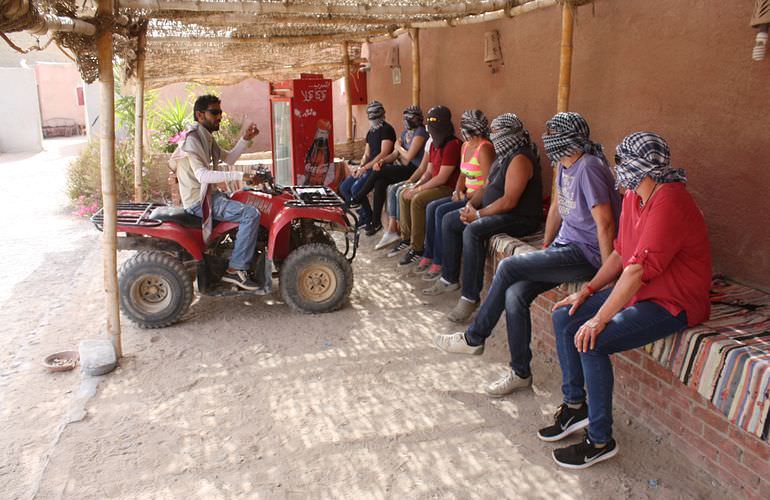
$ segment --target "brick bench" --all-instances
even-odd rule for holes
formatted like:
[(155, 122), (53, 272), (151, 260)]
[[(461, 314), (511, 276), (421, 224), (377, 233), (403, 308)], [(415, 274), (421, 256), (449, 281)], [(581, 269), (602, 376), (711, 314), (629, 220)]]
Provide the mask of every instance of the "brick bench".
[[(770, 318), (770, 294), (717, 277), (713, 280), (711, 293), (712, 309), (710, 319), (704, 323), (641, 348), (613, 356), (616, 379), (614, 397), (616, 404), (635, 415), (655, 434), (665, 433), (675, 446), (697, 466), (747, 497), (770, 498)], [(550, 310), (555, 303), (579, 287), (581, 283), (569, 283), (540, 295), (532, 305), (532, 346), (535, 353), (553, 353), (555, 349)], [(541, 248), (543, 234), (516, 239), (506, 235), (496, 235), (490, 240), (485, 277), (490, 280), (499, 262), (507, 256), (530, 252)]]

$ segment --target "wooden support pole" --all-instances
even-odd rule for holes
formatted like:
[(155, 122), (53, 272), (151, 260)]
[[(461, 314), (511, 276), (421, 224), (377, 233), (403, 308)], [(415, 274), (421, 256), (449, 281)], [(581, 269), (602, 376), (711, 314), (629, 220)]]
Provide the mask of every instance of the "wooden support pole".
[(574, 19), (573, 7), (569, 2), (565, 2), (562, 6), (562, 28), (559, 81), (557, 107), (557, 112), (565, 112), (569, 110), (569, 105), (571, 78), (573, 39)]
[(143, 148), (144, 126), (144, 88), (145, 84), (144, 73), (147, 22), (144, 20), (138, 34), (137, 45), (135, 75), (136, 80), (135, 99), (135, 125), (134, 148), (134, 202), (140, 202), (144, 201), (143, 185)]
[[(104, 219), (102, 241), (104, 268), (104, 284), (106, 313), (106, 329), (118, 357), (122, 357), (122, 349), (119, 306), (117, 272), (116, 199), (115, 161), (114, 98), (113, 55), (113, 35), (109, 28), (98, 34), (97, 41), (100, 90), (100, 149), (101, 183)], [(113, 0), (98, 0), (97, 18), (105, 18), (113, 14)]]
[(346, 131), (347, 141), (349, 142), (354, 141), (352, 119), (353, 121), (351, 93), (350, 95), (351, 85), (350, 79), (351, 77), (351, 69), (349, 53), (349, 45), (347, 41), (343, 41), (343, 61), (345, 72), (345, 76), (344, 80), (346, 99)]
[(409, 32), (411, 40), (412, 72), (412, 105), (420, 107), (420, 60), (419, 37), (419, 29), (411, 28)]

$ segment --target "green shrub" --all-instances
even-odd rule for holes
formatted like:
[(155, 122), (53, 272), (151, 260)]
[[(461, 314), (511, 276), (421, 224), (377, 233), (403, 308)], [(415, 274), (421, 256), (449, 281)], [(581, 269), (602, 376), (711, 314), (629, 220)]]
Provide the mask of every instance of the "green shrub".
[[(70, 163), (67, 176), (67, 195), (74, 202), (79, 215), (90, 215), (84, 207), (101, 206), (102, 202), (101, 189), (100, 149), (98, 141), (92, 141), (87, 144), (78, 157)], [(133, 141), (129, 140), (115, 144), (115, 162), (116, 194), (118, 202), (126, 202), (133, 199), (134, 184)], [(166, 190), (161, 186), (152, 186), (149, 181), (146, 166), (143, 177), (144, 182), (143, 191), (148, 194), (147, 198), (156, 201), (162, 201), (163, 194)]]

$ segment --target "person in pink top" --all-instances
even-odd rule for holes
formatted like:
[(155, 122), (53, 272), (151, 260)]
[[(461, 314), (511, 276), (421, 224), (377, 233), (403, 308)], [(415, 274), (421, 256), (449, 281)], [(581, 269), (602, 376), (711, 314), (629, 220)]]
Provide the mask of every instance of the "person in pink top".
[(553, 457), (558, 465), (572, 469), (582, 469), (617, 455), (618, 447), (612, 436), (612, 407), (613, 373), (610, 354), (640, 347), (706, 320), (710, 311), (709, 292), (712, 272), (710, 247), (704, 216), (687, 190), (684, 170), (671, 168), (668, 143), (656, 133), (638, 132), (628, 136), (616, 147), (616, 184), (625, 190), (618, 232), (612, 252), (592, 279), (578, 291), (555, 305), (552, 318), (563, 379), (562, 386), (564, 402), (556, 413), (554, 424), (539, 430), (538, 435), (543, 441), (557, 441), (587, 426), (585, 438), (577, 444), (554, 450)]

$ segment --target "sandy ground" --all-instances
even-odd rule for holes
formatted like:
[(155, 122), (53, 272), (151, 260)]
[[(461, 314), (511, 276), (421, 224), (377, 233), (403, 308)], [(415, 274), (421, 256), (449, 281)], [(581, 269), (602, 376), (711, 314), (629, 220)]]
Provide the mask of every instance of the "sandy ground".
[(60, 348), (75, 348), (80, 339), (97, 337), (103, 321), (99, 237), (93, 227), (62, 210), (63, 165), (72, 145), (57, 144), (58, 150), (30, 157), (0, 156), (0, 171), (4, 175), (3, 232), (12, 242), (1, 247), (0, 328), (3, 340), (0, 356), (0, 482), (1, 498), (490, 498), (728, 498), (720, 486), (695, 472), (671, 446), (616, 409), (616, 436), (621, 450), (617, 458), (579, 473), (560, 470), (551, 460), (552, 445), (539, 441), (534, 432), (549, 421), (559, 399), (559, 368), (551, 353), (536, 353), (535, 389), (494, 401), (483, 394), (483, 384), (503, 373), (508, 351), (501, 326), (481, 357), (448, 356), (431, 346), (432, 335), (454, 330), (444, 317), (457, 296), (425, 300), (418, 294), (423, 282), (400, 276), (393, 261), (372, 250), (373, 241), (364, 237), (361, 252), (354, 264), (355, 286), (349, 305), (338, 313), (316, 316), (296, 315), (275, 296), (246, 301), (241, 298), (204, 298), (195, 302), (183, 322), (164, 330), (145, 331), (123, 322), (125, 357), (117, 371), (99, 380), (83, 379), (77, 371), (52, 375), (40, 368), (41, 357)]

